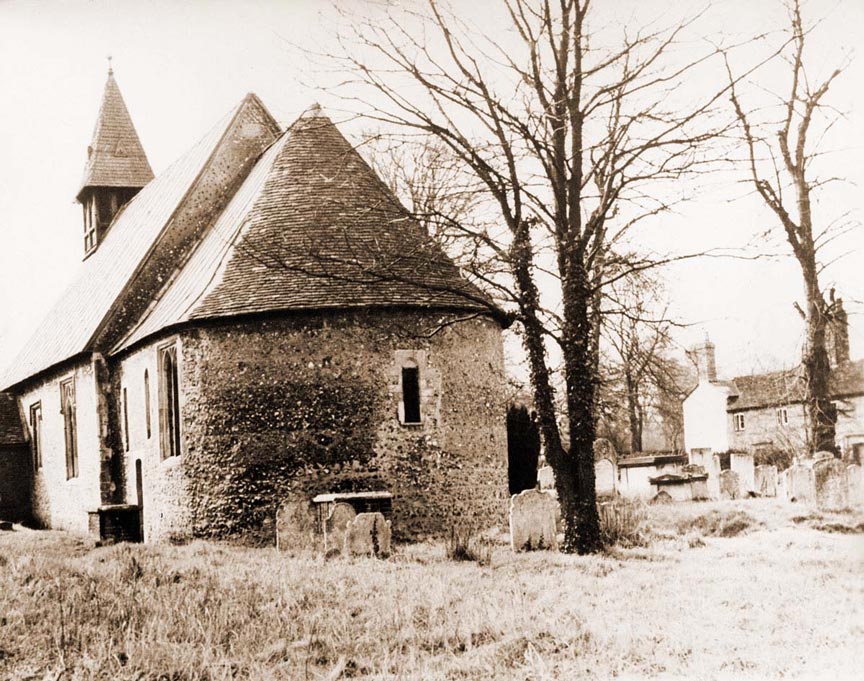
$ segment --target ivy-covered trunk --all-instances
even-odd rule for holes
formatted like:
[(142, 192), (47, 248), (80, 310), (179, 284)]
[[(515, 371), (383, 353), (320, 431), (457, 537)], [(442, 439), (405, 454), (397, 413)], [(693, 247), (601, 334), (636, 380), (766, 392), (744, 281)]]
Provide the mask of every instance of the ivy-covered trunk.
[(806, 332), (804, 351), (802, 356), (806, 385), (806, 407), (809, 429), (809, 447), (811, 452), (824, 451), (837, 452), (835, 441), (836, 410), (830, 399), (830, 364), (826, 344), (826, 333), (829, 311), (818, 287), (814, 264), (812, 276), (808, 277), (807, 306), (805, 314)]

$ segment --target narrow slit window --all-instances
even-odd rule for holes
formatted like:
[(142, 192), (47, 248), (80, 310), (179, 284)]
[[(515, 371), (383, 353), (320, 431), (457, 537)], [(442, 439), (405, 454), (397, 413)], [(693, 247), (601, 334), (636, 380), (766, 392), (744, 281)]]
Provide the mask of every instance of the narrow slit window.
[(64, 421), (64, 437), (67, 479), (77, 478), (79, 473), (77, 445), (77, 429), (74, 379), (69, 379), (60, 383), (61, 397), (61, 411)]
[(415, 367), (402, 367), (402, 390), (404, 423), (421, 423), (420, 403), (419, 369)]
[(130, 445), (129, 425), (128, 414), (128, 403), (127, 390), (124, 386), (122, 390), (123, 423), (124, 447), (125, 451), (129, 451)]
[(30, 406), (30, 419), (31, 437), (34, 469), (42, 469), (42, 454), (41, 450), (42, 440), (42, 412), (41, 401)]
[(173, 345), (159, 349), (159, 394), (161, 455), (163, 460), (172, 457), (179, 456), (181, 451), (180, 440), (179, 385), (178, 375), (176, 346)]
[(146, 437), (149, 439), (151, 436), (151, 409), (150, 396), (149, 377), (149, 373), (146, 368), (144, 372), (145, 414)]

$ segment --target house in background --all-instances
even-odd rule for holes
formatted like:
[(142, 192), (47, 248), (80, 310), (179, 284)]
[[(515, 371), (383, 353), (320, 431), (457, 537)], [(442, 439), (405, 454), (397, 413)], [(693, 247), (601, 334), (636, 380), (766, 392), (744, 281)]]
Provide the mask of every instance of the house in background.
[[(718, 380), (715, 359), (715, 347), (708, 339), (692, 350), (699, 372), (699, 383), (683, 402), (685, 447), (689, 451), (709, 449), (716, 453), (735, 451), (757, 453), (761, 450), (781, 450), (800, 455), (806, 451), (807, 445), (803, 373), (801, 368), (784, 371), (742, 376), (729, 380)], [(836, 443), (845, 457), (860, 461), (864, 455), (864, 360), (850, 361), (847, 319), (841, 301), (837, 300), (838, 310), (828, 337), (831, 372), (829, 383), (832, 400), (837, 410)]]
[(283, 131), (255, 94), (248, 95), (181, 158), (155, 178), (110, 70), (78, 198), (83, 208), (84, 259), (79, 274), (0, 381), (29, 432), (31, 476), (18, 478), (36, 523), (86, 533), (97, 511), (135, 507), (144, 539), (159, 540), (174, 534), (272, 536), (276, 509), (287, 500), (308, 502), (320, 493), (391, 492), (395, 536), (405, 538), (443, 532), (456, 520), (488, 525), (504, 524), (507, 495), (502, 316), (482, 293), (465, 280), (316, 105)]

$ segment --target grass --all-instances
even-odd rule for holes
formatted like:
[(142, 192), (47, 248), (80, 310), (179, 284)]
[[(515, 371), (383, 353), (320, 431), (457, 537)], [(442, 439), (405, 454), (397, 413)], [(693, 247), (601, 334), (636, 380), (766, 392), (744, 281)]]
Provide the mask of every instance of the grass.
[[(861, 574), (864, 563), (864, 536), (817, 530), (830, 522), (856, 527), (864, 518), (853, 513), (819, 514), (799, 522), (805, 509), (762, 499), (642, 507), (643, 545), (615, 548), (603, 555), (582, 557), (543, 552), (512, 554), (502, 533), (490, 541), (490, 564), (449, 560), (442, 544), (399, 546), (388, 561), (286, 554), (196, 541), (183, 545), (93, 547), (91, 543), (60, 532), (0, 532), (0, 679), (164, 679), (174, 681), (238, 679), (428, 679), (717, 678), (861, 678), (859, 643), (863, 634)], [(723, 536), (735, 523), (747, 523), (743, 531)]]

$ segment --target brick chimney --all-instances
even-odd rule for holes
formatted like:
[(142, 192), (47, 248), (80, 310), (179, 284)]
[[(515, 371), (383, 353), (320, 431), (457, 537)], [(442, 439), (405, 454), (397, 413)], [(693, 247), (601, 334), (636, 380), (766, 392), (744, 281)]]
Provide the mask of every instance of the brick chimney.
[(693, 346), (689, 352), (697, 366), (700, 383), (706, 381), (717, 381), (715, 353), (715, 347), (706, 334), (705, 340), (702, 344)]
[(828, 322), (826, 333), (826, 346), (831, 366), (834, 367), (849, 360), (849, 343), (848, 320), (841, 298), (837, 298), (833, 302), (831, 310), (831, 317)]

